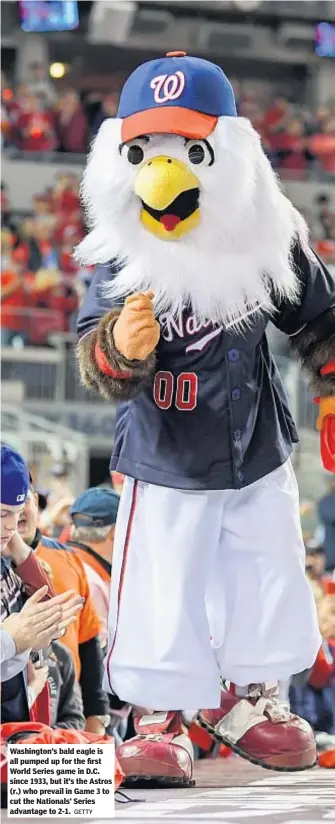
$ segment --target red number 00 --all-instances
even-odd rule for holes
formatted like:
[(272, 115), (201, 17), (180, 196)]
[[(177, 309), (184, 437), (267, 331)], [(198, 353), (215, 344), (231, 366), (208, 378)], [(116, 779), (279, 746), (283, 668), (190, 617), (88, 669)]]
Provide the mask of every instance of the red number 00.
[[(197, 405), (198, 379), (196, 374), (192, 372), (180, 373), (176, 381), (175, 404), (176, 408), (181, 411), (193, 411)], [(153, 394), (156, 405), (162, 410), (166, 410), (170, 408), (172, 404), (175, 386), (175, 379), (172, 373), (168, 371), (161, 371), (156, 374), (154, 383)]]

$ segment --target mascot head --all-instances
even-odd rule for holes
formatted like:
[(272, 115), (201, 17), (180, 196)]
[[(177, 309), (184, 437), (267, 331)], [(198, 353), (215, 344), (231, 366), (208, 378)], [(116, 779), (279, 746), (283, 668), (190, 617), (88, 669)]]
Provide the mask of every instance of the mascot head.
[(233, 90), (221, 68), (207, 61), (177, 52), (139, 66), (128, 79), (122, 91), (117, 118), (105, 120), (94, 142), (83, 179), (82, 191), (90, 232), (77, 249), (76, 257), (84, 263), (106, 263), (116, 257), (125, 265), (106, 289), (106, 296), (120, 297), (133, 292), (151, 289), (154, 293), (157, 314), (177, 312), (188, 304), (201, 322), (210, 321), (238, 328), (250, 323), (259, 312), (273, 311), (273, 296), (294, 300), (299, 288), (291, 257), (295, 239), (307, 247), (307, 229), (303, 219), (282, 192), (278, 181), (262, 149), (259, 137), (248, 120), (237, 116)]

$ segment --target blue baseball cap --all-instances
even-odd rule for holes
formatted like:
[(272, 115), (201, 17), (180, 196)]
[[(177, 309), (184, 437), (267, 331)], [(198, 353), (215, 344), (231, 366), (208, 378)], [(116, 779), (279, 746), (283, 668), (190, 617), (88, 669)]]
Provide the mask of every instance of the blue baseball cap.
[(100, 527), (115, 524), (116, 520), (119, 503), (119, 497), (115, 491), (111, 489), (100, 487), (88, 488), (84, 493), (77, 497), (70, 510), (70, 515), (75, 526)]
[(28, 493), (30, 480), (28, 467), (21, 455), (10, 446), (2, 445), (1, 448), (1, 504), (12, 506), (18, 506), (24, 504)]
[(218, 66), (204, 59), (187, 56), (185, 52), (169, 52), (165, 57), (144, 63), (137, 68), (126, 81), (121, 94), (117, 116), (123, 120), (121, 132), (123, 143), (145, 134), (162, 133), (176, 134), (189, 138), (204, 139), (213, 131), (220, 116), (237, 116), (236, 107), (233, 89), (222, 69)]

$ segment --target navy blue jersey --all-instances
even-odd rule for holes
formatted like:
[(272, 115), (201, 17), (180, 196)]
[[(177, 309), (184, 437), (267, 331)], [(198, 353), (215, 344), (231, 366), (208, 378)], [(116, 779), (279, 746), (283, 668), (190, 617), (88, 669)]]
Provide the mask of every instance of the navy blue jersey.
[[(161, 335), (157, 350), (156, 370), (151, 383), (133, 400), (121, 404), (118, 411), (111, 467), (131, 477), (150, 483), (184, 489), (217, 489), (240, 488), (252, 483), (278, 467), (288, 458), (298, 437), (288, 406), (287, 394), (269, 348), (265, 332), (269, 317), (265, 314), (256, 318), (251, 328), (243, 333), (229, 332), (210, 323), (200, 326), (187, 308), (178, 317), (160, 316)], [(283, 301), (274, 320), (280, 330), (292, 335), (335, 303), (335, 281), (316, 258), (313, 264), (297, 248), (296, 255), (301, 271), (302, 289), (300, 303), (294, 306)], [(101, 299), (99, 284), (114, 276), (115, 268), (98, 267), (79, 316), (78, 329), (80, 337), (96, 327), (99, 319), (112, 305)]]

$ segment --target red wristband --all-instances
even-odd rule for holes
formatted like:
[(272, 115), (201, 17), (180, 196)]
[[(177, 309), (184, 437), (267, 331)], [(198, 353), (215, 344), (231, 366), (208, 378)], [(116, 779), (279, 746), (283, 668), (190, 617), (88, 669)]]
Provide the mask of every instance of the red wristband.
[(330, 374), (335, 373), (335, 361), (332, 361), (327, 364), (323, 366), (320, 370), (320, 374), (322, 375), (326, 375)]
[(116, 379), (128, 379), (133, 377), (132, 373), (128, 371), (121, 371), (113, 369), (108, 362), (107, 357), (101, 349), (98, 343), (96, 343), (95, 350), (95, 356), (96, 362), (101, 372), (107, 376)]

